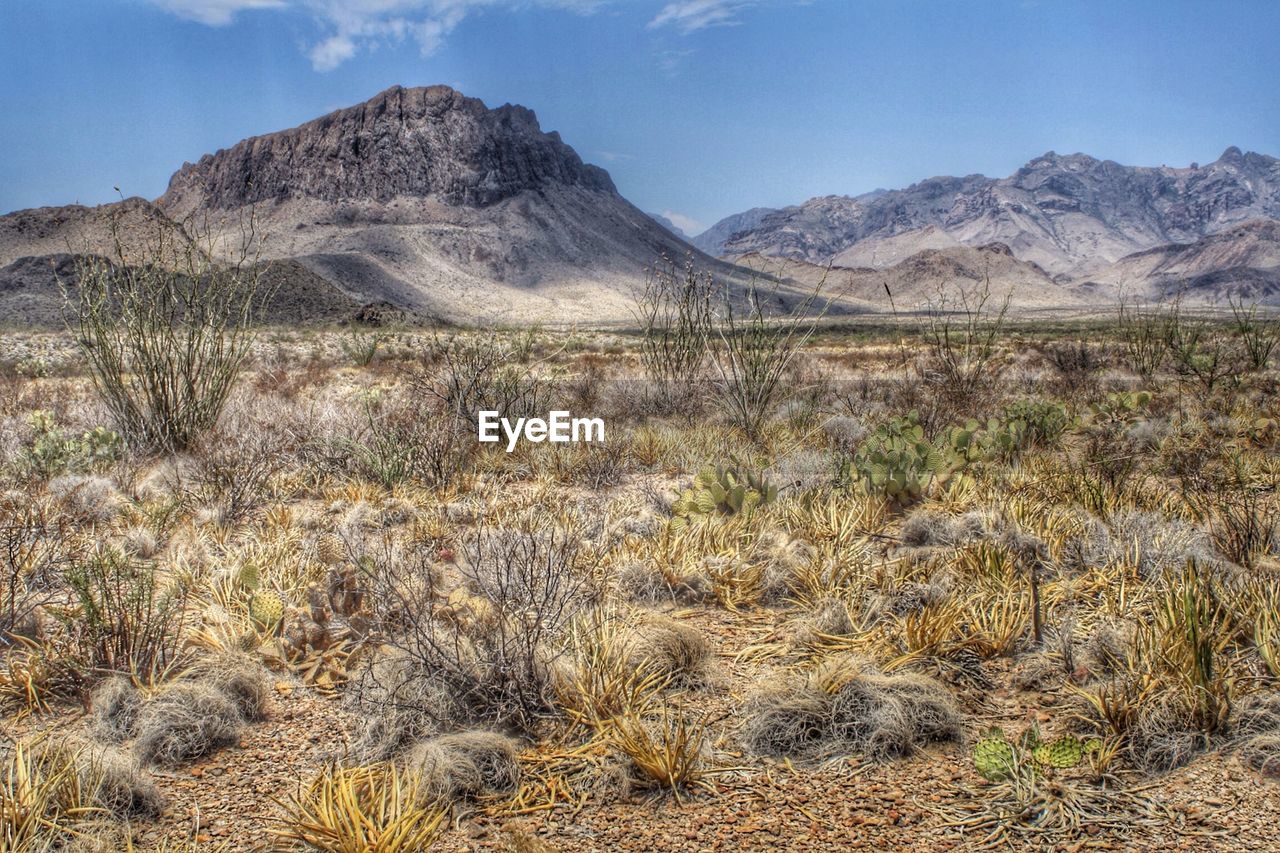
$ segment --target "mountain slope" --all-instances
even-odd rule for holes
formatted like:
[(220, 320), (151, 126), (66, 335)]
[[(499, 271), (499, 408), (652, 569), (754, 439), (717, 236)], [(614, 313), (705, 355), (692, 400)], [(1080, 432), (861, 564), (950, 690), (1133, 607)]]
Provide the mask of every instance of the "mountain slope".
[(1179, 294), (1197, 301), (1222, 301), (1236, 299), (1267, 304), (1280, 304), (1280, 222), (1273, 220), (1255, 220), (1216, 233), (1191, 243), (1161, 246), (1125, 257), (1082, 285), (1089, 290), (1142, 299), (1160, 299)]

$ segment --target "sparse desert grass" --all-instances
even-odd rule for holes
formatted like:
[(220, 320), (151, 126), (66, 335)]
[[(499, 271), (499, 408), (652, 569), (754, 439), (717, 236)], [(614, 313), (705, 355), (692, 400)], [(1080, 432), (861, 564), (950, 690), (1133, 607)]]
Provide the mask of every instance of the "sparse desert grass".
[[(322, 694), (353, 721), (313, 780), (283, 806), (254, 806), (282, 822), (280, 843), (327, 849), (395, 849), (439, 838), (446, 808), (495, 816), (574, 815), (635, 794), (697, 803), (784, 766), (804, 774), (831, 760), (868, 761), (902, 774), (939, 754), (960, 762), (995, 716), (990, 696), (1007, 694), (1040, 719), (1047, 741), (1065, 735), (1100, 739), (1080, 768), (1004, 778), (940, 808), (941, 818), (1000, 839), (1011, 833), (1064, 844), (1090, 822), (1116, 838), (1170, 821), (1139, 788), (1186, 762), (1231, 760), (1246, 772), (1275, 776), (1280, 732), (1279, 408), (1266, 340), (1253, 340), (1248, 316), (1210, 327), (1128, 312), (1121, 327), (1091, 329), (1089, 339), (1019, 327), (1016, 349), (1002, 326), (952, 327), (967, 342), (948, 354), (945, 331), (797, 332), (795, 358), (760, 406), (732, 409), (715, 394), (714, 352), (679, 342), (704, 320), (673, 318), (671, 357), (702, 367), (689, 408), (656, 404), (665, 343), (601, 333), (570, 344), (547, 332), (399, 332), (352, 350), (350, 331), (262, 333), (222, 413), (178, 454), (147, 455), (119, 444), (66, 340), (27, 346), (59, 366), (38, 376), (4, 369), (0, 485), (0, 695), (14, 724), (69, 719), (94, 775), (94, 791), (67, 796), (72, 777), (23, 748), (24, 783), (12, 779), (5, 819), (39, 843), (59, 844), (77, 827), (156, 817), (171, 770), (210, 755), (238, 762), (237, 741), (277, 720), (272, 692)], [(479, 404), (520, 411), (566, 399), (607, 420), (605, 447), (477, 446), (464, 417)]]

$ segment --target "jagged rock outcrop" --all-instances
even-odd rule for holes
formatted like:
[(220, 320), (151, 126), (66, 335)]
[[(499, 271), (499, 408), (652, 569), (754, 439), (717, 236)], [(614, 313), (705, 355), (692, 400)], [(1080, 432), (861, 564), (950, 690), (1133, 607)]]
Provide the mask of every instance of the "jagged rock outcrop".
[(178, 218), (198, 208), (227, 210), (262, 202), (304, 198), (333, 202), (359, 200), (387, 202), (397, 197), (421, 197), (452, 205), (484, 206), (553, 184), (617, 194), (606, 171), (587, 164), (555, 133), (543, 133), (532, 110), (508, 104), (490, 111), (482, 102), (442, 85), (408, 89), (396, 85), (364, 103), (334, 112), (295, 128), (248, 139), (180, 168), (157, 204)]

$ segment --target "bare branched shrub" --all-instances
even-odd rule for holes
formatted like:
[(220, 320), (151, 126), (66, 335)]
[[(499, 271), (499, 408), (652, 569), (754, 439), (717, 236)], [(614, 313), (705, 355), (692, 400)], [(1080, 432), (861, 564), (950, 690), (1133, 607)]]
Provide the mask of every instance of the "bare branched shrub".
[(1258, 309), (1256, 304), (1246, 306), (1243, 300), (1230, 300), (1236, 334), (1238, 335), (1248, 357), (1249, 366), (1255, 371), (1265, 370), (1280, 343), (1280, 322), (1273, 318), (1259, 316)]
[(1171, 315), (1160, 309), (1141, 309), (1128, 307), (1121, 300), (1118, 310), (1118, 326), (1126, 355), (1131, 369), (1146, 381), (1152, 379), (1164, 362), (1169, 348)]
[(9, 645), (16, 636), (32, 640), (40, 633), (39, 612), (42, 607), (53, 602), (59, 597), (65, 572), (75, 556), (64, 521), (36, 502), (0, 499), (0, 650)]
[(471, 333), (459, 333), (446, 337), (438, 337), (432, 342), (420, 364), (410, 375), (410, 385), (417, 399), (437, 399), (457, 421), (460, 427), (473, 430), (481, 410), (497, 411), (500, 417), (522, 417), (545, 410), (546, 388), (535, 373), (535, 366), (520, 361), (518, 348), (510, 339), (493, 329)]
[(185, 503), (193, 507), (215, 507), (225, 522), (239, 522), (262, 507), (267, 500), (272, 480), (284, 469), (288, 439), (279, 424), (253, 417), (246, 412), (237, 412), (200, 436), (190, 449), (189, 464), (180, 470), (177, 487)]
[(647, 375), (658, 387), (657, 405), (666, 408), (678, 400), (687, 400), (696, 386), (703, 378), (714, 321), (712, 299), (715, 287), (710, 274), (698, 272), (690, 259), (681, 270), (673, 261), (668, 260), (649, 269), (644, 290), (637, 294), (633, 312), (640, 327), (641, 339), (640, 350), (641, 360)]
[(922, 333), (929, 357), (925, 377), (928, 383), (945, 391), (960, 400), (970, 400), (984, 386), (994, 381), (999, 373), (998, 351), (1012, 295), (1008, 292), (998, 303), (994, 302), (990, 278), (986, 277), (981, 285), (970, 287), (959, 285), (953, 293), (940, 286), (935, 299), (928, 305), (928, 321)]
[[(108, 223), (113, 242), (112, 258), (85, 254), (75, 268), (77, 295), (69, 298), (73, 327), (97, 388), (123, 436), (137, 446), (166, 450), (185, 449), (216, 422), (250, 348), (254, 310), (260, 303), (260, 238), (253, 215), (244, 220), (234, 246), (216, 237), (209, 226), (188, 229), (158, 217), (125, 239), (119, 219), (113, 215)], [(216, 260), (225, 248), (231, 256), (228, 262)]]
[(383, 717), (372, 734), (392, 751), (411, 734), (417, 736), (472, 725), (497, 725), (525, 731), (554, 710), (553, 668), (559, 643), (572, 617), (588, 602), (590, 586), (579, 539), (574, 532), (549, 522), (528, 520), (516, 528), (482, 528), (462, 547), (462, 569), (468, 589), (443, 599), (417, 568), (398, 562), (367, 566), (367, 579), (388, 653), (365, 669), (357, 704)]
[(388, 488), (413, 479), (430, 485), (444, 484), (463, 467), (474, 444), (474, 434), (466, 435), (468, 427), (447, 412), (424, 407), (421, 403), (397, 397), (365, 401), (365, 420), (360, 435), (345, 442), (359, 473)]
[(746, 292), (743, 305), (736, 305), (728, 288), (724, 289), (720, 312), (715, 319), (709, 347), (713, 369), (713, 388), (728, 411), (731, 421), (751, 437), (757, 437), (766, 420), (782, 398), (783, 381), (794, 358), (816, 331), (817, 318), (812, 309), (819, 296), (821, 285), (787, 310), (778, 292), (763, 292), (753, 283)]

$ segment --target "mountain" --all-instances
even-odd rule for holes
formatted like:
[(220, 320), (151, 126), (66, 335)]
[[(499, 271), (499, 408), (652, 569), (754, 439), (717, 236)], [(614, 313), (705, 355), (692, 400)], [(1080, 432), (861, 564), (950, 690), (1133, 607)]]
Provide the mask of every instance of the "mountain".
[(725, 254), (725, 244), (735, 235), (758, 227), (765, 217), (776, 212), (774, 208), (757, 207), (722, 219), (705, 231), (690, 240), (695, 247), (711, 256), (720, 256)]
[[(606, 171), (586, 163), (553, 132), (543, 132), (533, 111), (509, 104), (494, 109), (445, 86), (409, 89), (394, 87), (357, 106), (338, 111), (292, 129), (248, 139), (179, 169), (156, 205), (179, 221), (194, 213), (211, 213), (218, 227), (232, 234), (251, 209), (268, 239), (266, 257), (291, 259), (364, 301), (378, 300), (421, 313), (455, 320), (618, 320), (630, 316), (632, 290), (643, 281), (644, 269), (662, 257), (683, 258), (692, 248), (620, 196)], [(696, 262), (726, 278), (737, 276), (732, 267), (696, 253)]]
[(906, 188), (857, 197), (825, 196), (766, 214), (753, 226), (739, 228), (723, 243), (723, 255), (761, 254), (824, 263), (890, 266), (919, 251), (956, 245), (979, 246), (998, 242), (1007, 245), (1018, 259), (1034, 263), (1059, 280), (1085, 278), (1134, 253), (1169, 244), (1188, 244), (1255, 218), (1280, 218), (1280, 159), (1230, 148), (1213, 164), (1185, 168), (1125, 166), (1080, 154), (1060, 155), (1051, 152), (1033, 160), (1007, 178), (995, 179), (979, 175), (931, 178)]
[(702, 254), (624, 199), (605, 170), (586, 163), (554, 132), (543, 132), (533, 111), (509, 104), (493, 109), (448, 87), (390, 88), (367, 101), (286, 130), (250, 138), (180, 167), (155, 203), (137, 199), (99, 208), (46, 208), (0, 216), (0, 297), (9, 292), (13, 304), (46, 303), (58, 292), (53, 266), (68, 268), (71, 252), (110, 254), (104, 221), (114, 215), (129, 233), (135, 224), (158, 217), (208, 230), (229, 255), (250, 219), (266, 238), (261, 256), (292, 293), (282, 317), (293, 318), (312, 304), (320, 316), (384, 303), (411, 314), (461, 321), (585, 321), (629, 319), (633, 291), (644, 282), (645, 269), (664, 258), (686, 258), (732, 284), (747, 281), (744, 272)]
[(660, 225), (682, 240), (689, 241), (689, 236), (686, 232), (665, 216), (655, 213), (647, 213), (648, 216)]

